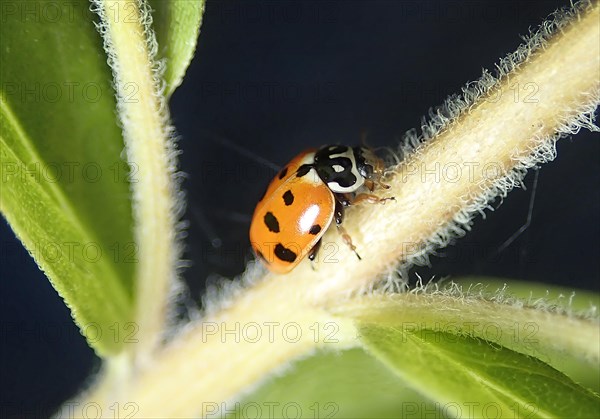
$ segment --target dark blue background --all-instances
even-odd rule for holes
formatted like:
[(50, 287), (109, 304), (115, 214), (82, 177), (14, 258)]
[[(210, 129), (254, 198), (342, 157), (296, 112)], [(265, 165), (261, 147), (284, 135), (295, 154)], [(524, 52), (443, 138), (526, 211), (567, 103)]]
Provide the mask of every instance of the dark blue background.
[[(421, 116), (448, 95), (459, 91), (466, 81), (478, 78), (482, 68), (491, 69), (498, 58), (514, 50), (521, 41), (519, 36), (567, 1), (398, 1), (208, 2), (198, 49), (183, 84), (171, 100), (173, 121), (180, 136), (181, 167), (188, 175), (184, 184), (188, 197), (188, 232), (186, 257), (193, 265), (184, 272), (192, 301), (198, 302), (207, 280), (239, 274), (251, 256), (247, 232), (254, 205), (275, 171), (233, 150), (225, 144), (234, 143), (279, 166), (303, 149), (328, 143), (358, 143), (361, 131), (366, 130), (371, 145), (395, 145), (407, 129), (420, 126)], [(432, 267), (417, 268), (422, 277), (474, 274), (498, 276), (599, 290), (600, 143), (597, 135), (585, 132), (559, 142), (559, 159), (541, 168), (531, 227), (499, 255), (495, 251), (526, 221), (531, 189), (513, 191), (485, 221), (478, 218), (472, 232), (432, 259)], [(75, 394), (100, 364), (73, 324), (68, 310), (3, 220), (0, 224), (1, 365), (0, 418), (19, 410), (29, 416), (47, 416), (65, 399)], [(534, 176), (530, 173), (524, 183), (530, 187)]]

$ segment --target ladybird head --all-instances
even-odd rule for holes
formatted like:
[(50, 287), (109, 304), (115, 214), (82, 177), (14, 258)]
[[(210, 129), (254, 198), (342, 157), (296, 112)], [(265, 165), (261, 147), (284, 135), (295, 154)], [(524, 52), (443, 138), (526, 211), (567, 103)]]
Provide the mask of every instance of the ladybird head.
[(349, 193), (357, 191), (364, 183), (364, 180), (370, 178), (373, 173), (373, 167), (368, 161), (367, 150), (360, 147), (351, 147), (339, 145), (331, 145), (320, 148), (316, 153), (314, 159), (314, 167), (320, 177), (334, 193)]

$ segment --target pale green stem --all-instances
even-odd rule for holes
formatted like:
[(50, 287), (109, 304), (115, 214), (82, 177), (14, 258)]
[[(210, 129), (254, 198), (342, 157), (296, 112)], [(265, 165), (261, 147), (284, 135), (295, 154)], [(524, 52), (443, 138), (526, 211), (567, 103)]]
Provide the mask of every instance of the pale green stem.
[(138, 342), (133, 349), (137, 364), (142, 364), (148, 360), (160, 341), (165, 325), (169, 292), (175, 277), (177, 250), (176, 239), (176, 220), (173, 212), (175, 195), (171, 174), (170, 137), (166, 107), (160, 88), (160, 75), (155, 71), (153, 35), (146, 29), (150, 18), (145, 9), (139, 10), (144, 4), (134, 0), (97, 0), (97, 8), (102, 20), (101, 27), (114, 76), (117, 93), (119, 116), (123, 129), (128, 161), (134, 169), (135, 177), (131, 179), (136, 242), (138, 246), (137, 258), (138, 262), (135, 281), (136, 311), (135, 320), (139, 329), (135, 335)]

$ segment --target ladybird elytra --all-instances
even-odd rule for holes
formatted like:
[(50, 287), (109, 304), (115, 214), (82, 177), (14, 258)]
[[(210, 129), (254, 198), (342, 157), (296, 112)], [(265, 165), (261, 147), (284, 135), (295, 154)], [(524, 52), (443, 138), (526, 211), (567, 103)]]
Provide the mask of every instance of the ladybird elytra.
[[(383, 164), (370, 150), (362, 147), (351, 147), (340, 145), (329, 145), (318, 149), (309, 149), (299, 154), (280, 170), (268, 186), (263, 197), (259, 201), (254, 212), (250, 228), (250, 241), (256, 256), (273, 272), (280, 274), (288, 273), (307, 256), (312, 260), (318, 250), (321, 239), (331, 224), (334, 217), (344, 240), (360, 259), (352, 240), (341, 225), (345, 207), (350, 205), (356, 197), (356, 202), (365, 200), (365, 194), (356, 194), (362, 188), (367, 188), (370, 192), (375, 184), (380, 185)], [(368, 202), (384, 202), (390, 198), (380, 199), (370, 194)]]
[(322, 182), (314, 182), (308, 179), (317, 178), (316, 173), (306, 173), (307, 180), (293, 175), (283, 180), (277, 179), (276, 187), (269, 186), (269, 192), (257, 206), (253, 218), (250, 230), (250, 240), (255, 252), (266, 264), (270, 270), (276, 273), (285, 273), (290, 271), (301, 261), (320, 239), (331, 223), (335, 204), (334, 197), (328, 187)]

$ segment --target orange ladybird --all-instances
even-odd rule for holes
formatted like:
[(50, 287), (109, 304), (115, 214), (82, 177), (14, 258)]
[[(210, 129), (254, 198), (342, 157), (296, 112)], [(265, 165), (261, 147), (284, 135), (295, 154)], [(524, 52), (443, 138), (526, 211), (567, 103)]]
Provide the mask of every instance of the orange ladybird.
[(345, 241), (360, 259), (350, 237), (342, 227), (344, 208), (359, 201), (382, 202), (393, 198), (379, 198), (368, 193), (357, 194), (360, 188), (366, 187), (369, 191), (373, 191), (376, 185), (388, 188), (379, 182), (383, 172), (383, 163), (368, 148), (331, 145), (316, 149), (309, 149), (298, 155), (285, 167), (280, 171), (269, 185), (263, 197), (256, 206), (250, 229), (250, 240), (254, 251), (272, 272), (283, 274), (289, 272), (308, 255), (310, 260), (314, 260), (320, 246), (321, 239), (334, 218)]

